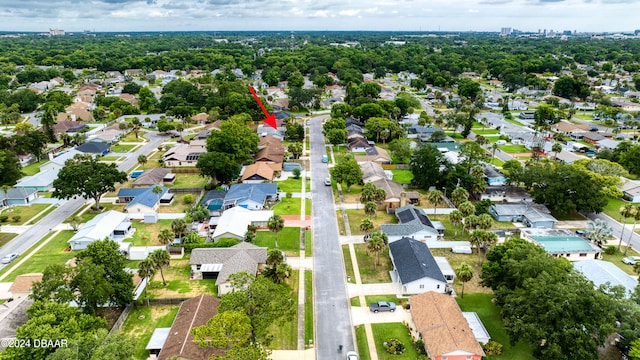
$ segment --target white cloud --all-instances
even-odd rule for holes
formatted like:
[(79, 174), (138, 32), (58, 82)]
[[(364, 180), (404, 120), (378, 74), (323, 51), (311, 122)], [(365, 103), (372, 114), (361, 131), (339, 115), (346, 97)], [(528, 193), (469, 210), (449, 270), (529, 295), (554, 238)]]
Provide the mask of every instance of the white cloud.
[(361, 10), (357, 9), (351, 9), (349, 10), (342, 10), (338, 12), (339, 15), (344, 16), (355, 16), (359, 14)]

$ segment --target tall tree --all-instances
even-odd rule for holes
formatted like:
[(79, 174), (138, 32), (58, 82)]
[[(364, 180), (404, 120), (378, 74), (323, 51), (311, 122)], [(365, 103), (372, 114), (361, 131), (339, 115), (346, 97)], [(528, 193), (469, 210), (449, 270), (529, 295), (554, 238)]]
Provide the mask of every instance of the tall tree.
[(269, 230), (275, 233), (275, 247), (278, 248), (278, 234), (284, 227), (284, 219), (279, 215), (274, 215), (268, 219), (267, 226)]
[(473, 270), (470, 265), (465, 262), (462, 262), (455, 270), (455, 274), (457, 278), (462, 284), (461, 298), (465, 297), (464, 296), (464, 288), (465, 284), (473, 278)]
[(143, 168), (143, 170), (145, 165), (148, 161), (148, 159), (146, 155), (142, 154), (138, 156), (137, 161)]
[(360, 231), (364, 232), (366, 237), (368, 237), (370, 233), (374, 228), (374, 225), (370, 218), (365, 218), (361, 220), (360, 227)]
[(453, 210), (449, 215), (449, 220), (454, 227), (454, 236), (457, 236), (457, 229), (456, 225), (461, 225), (464, 218), (464, 217), (460, 211), (458, 210)]
[(623, 237), (624, 233), (626, 227), (627, 219), (633, 215), (633, 205), (631, 204), (624, 204), (620, 209), (621, 216), (623, 221), (623, 225), (621, 231), (618, 247), (618, 252), (620, 252)]
[(613, 234), (613, 230), (611, 226), (605, 221), (600, 219), (596, 219), (592, 221), (589, 221), (585, 230), (585, 236), (590, 240), (598, 245), (602, 247), (605, 241), (610, 238)]
[(191, 334), (194, 335), (194, 340), (199, 346), (204, 348), (209, 347), (223, 349), (227, 351), (233, 348), (246, 346), (250, 341), (249, 335), (251, 331), (251, 326), (250, 319), (245, 313), (236, 311), (218, 312), (215, 316), (208, 320), (206, 324), (191, 329)]
[(469, 199), (469, 194), (467, 190), (463, 188), (459, 187), (455, 188), (450, 194), (450, 196), (452, 203), (456, 206), (458, 206)]
[(343, 160), (337, 164), (330, 170), (331, 176), (336, 182), (341, 183), (346, 183), (347, 187), (347, 192), (350, 192), (351, 186), (358, 183), (362, 182), (362, 171), (358, 163), (353, 159), (348, 158)]
[(210, 177), (221, 183), (228, 183), (237, 178), (241, 169), (240, 163), (236, 161), (232, 155), (216, 151), (203, 154), (199, 157), (196, 166), (200, 171), (200, 175)]
[(98, 329), (92, 334), (86, 334), (81, 338), (70, 339), (65, 347), (60, 347), (46, 358), (48, 360), (65, 360), (69, 359), (82, 360), (128, 360), (134, 357), (136, 339), (123, 333), (116, 333), (109, 335), (108, 329)]
[(68, 199), (76, 196), (80, 196), (86, 199), (93, 199), (95, 204), (96, 209), (100, 209), (99, 201), (102, 195), (111, 191), (115, 191), (115, 183), (124, 183), (127, 179), (127, 173), (118, 170), (114, 164), (108, 164), (100, 162), (93, 158), (81, 160), (73, 159), (69, 160), (59, 172), (57, 178), (53, 183), (54, 188), (53, 197)]
[(375, 202), (371, 201), (370, 201), (364, 204), (364, 211), (366, 215), (370, 218), (376, 215), (377, 210), (377, 206)]
[(443, 195), (442, 191), (437, 190), (433, 190), (428, 193), (427, 198), (430, 203), (434, 206), (434, 215), (435, 215), (437, 211), (438, 205), (444, 202)]
[(20, 161), (16, 154), (8, 150), (0, 150), (0, 185), (7, 185), (11, 186), (15, 184), (22, 177)]
[(166, 281), (162, 270), (170, 265), (170, 255), (166, 250), (162, 249), (158, 249), (149, 254), (149, 259), (153, 264), (155, 270), (159, 270), (163, 281), (163, 285), (166, 286)]
[(188, 227), (184, 219), (173, 219), (171, 223), (171, 228), (176, 238), (181, 238), (186, 232)]
[[(151, 280), (155, 274), (156, 269), (152, 260), (148, 258), (141, 261), (138, 265), (138, 275), (142, 278), (147, 280), (147, 284), (144, 289), (146, 299), (147, 295), (147, 289)], [(149, 305), (148, 301), (146, 305)]]
[[(223, 153), (228, 155), (230, 159), (239, 164), (252, 160), (252, 155), (258, 150), (257, 146), (259, 141), (258, 135), (246, 125), (247, 117), (240, 115), (236, 115), (223, 122), (220, 126), (220, 131), (212, 131), (207, 140), (207, 151), (215, 153)], [(249, 116), (248, 120), (251, 120)]]
[(411, 171), (414, 176), (413, 180), (414, 184), (424, 189), (429, 189), (429, 187), (434, 186), (442, 188), (444, 184), (442, 183), (443, 175), (440, 169), (443, 166), (447, 167), (448, 163), (447, 161), (437, 148), (431, 145), (425, 145), (416, 151), (411, 159), (410, 166)]
[(367, 243), (367, 251), (376, 257), (376, 261), (374, 263), (374, 272), (376, 271), (376, 267), (380, 264), (380, 254), (385, 250), (386, 246), (384, 240), (380, 234), (382, 232), (374, 232), (371, 236)]

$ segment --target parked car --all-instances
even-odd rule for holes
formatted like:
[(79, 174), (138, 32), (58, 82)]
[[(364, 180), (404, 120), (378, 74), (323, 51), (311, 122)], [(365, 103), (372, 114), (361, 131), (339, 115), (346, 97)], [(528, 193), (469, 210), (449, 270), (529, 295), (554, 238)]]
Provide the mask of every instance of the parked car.
[(622, 259), (622, 262), (629, 265), (635, 265), (635, 264), (640, 262), (640, 256), (630, 256)]
[(348, 353), (347, 351), (346, 359), (349, 360), (359, 360), (359, 358), (358, 354), (354, 351), (349, 351)]
[(328, 163), (329, 160), (327, 155), (323, 155), (322, 160), (323, 163)]
[(369, 307), (372, 312), (376, 313), (381, 311), (385, 311), (394, 312), (396, 308), (396, 304), (394, 302), (378, 301), (380, 302), (371, 303)]
[(331, 186), (331, 179), (328, 177), (326, 177), (324, 181), (324, 185), (327, 186)]
[(14, 253), (13, 253), (5, 255), (1, 260), (0, 258), (0, 263), (5, 264), (7, 264), (11, 262), (16, 259), (19, 255), (20, 254)]
[(580, 236), (585, 236), (586, 232), (583, 230), (576, 230), (575, 233)]

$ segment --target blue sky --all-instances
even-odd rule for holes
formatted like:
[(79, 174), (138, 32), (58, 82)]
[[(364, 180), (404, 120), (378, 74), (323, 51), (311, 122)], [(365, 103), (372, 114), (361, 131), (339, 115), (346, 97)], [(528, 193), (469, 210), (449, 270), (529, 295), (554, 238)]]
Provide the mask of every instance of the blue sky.
[(86, 30), (105, 31), (161, 31), (264, 30), (382, 30), (405, 31), (499, 31), (502, 26), (528, 31), (542, 29), (608, 32), (631, 31), (640, 27), (636, 14), (640, 9), (640, 0), (351, 0), (93, 0), (2, 0), (0, 11), (0, 31), (46, 31), (50, 28), (59, 28), (70, 32)]

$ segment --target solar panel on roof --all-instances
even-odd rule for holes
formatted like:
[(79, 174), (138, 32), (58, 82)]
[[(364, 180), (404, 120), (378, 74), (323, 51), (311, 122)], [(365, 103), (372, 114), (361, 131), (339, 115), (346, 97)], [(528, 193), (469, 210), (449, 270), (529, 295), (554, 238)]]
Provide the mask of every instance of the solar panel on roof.
[(415, 219), (415, 217), (411, 209), (406, 209), (396, 214), (400, 222), (403, 223), (409, 222)]

